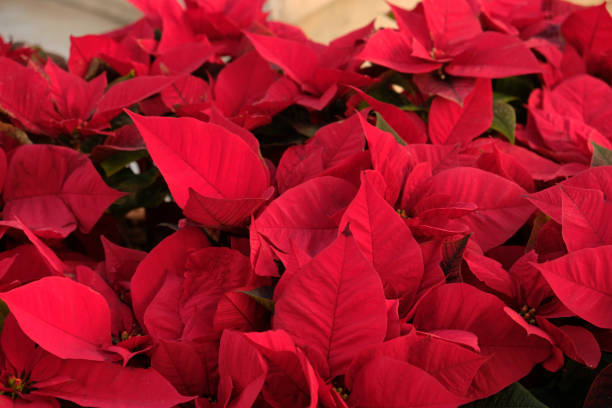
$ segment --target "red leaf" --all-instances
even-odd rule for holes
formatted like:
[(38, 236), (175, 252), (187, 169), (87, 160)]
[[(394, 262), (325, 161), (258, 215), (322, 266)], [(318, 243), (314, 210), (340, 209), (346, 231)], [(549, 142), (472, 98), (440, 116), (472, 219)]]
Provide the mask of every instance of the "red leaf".
[(158, 340), (151, 356), (151, 367), (162, 375), (183, 395), (200, 395), (208, 392), (207, 381), (207, 368), (203, 365), (199, 355), (191, 344), (187, 342), (183, 342), (164, 340)]
[(537, 324), (550, 335), (556, 344), (566, 355), (582, 364), (593, 369), (597, 367), (601, 358), (601, 352), (600, 347), (594, 335), (584, 327), (567, 325), (558, 327), (549, 322), (545, 319), (537, 317)]
[(612, 167), (608, 166), (602, 166), (587, 169), (571, 178), (551, 187), (529, 195), (526, 198), (547, 215), (551, 217), (557, 224), (562, 224), (562, 202), (564, 193), (563, 190), (566, 186), (584, 189), (600, 190), (608, 200), (606, 200), (606, 204), (610, 202), (609, 198), (612, 197), (612, 182), (610, 181), (612, 176)]
[(592, 384), (590, 388), (584, 403), (583, 408), (598, 408), (609, 405), (611, 401), (612, 389), (612, 364), (608, 364), (604, 369), (602, 369)]
[[(354, 355), (367, 346), (383, 342), (386, 334), (386, 306), (380, 278), (370, 265), (359, 252), (353, 238), (341, 234), (336, 241), (310, 261), (289, 283), (275, 305), (273, 327), (286, 330), (293, 336), (298, 344), (311, 347), (325, 358), (325, 362), (329, 367), (331, 377), (343, 374)], [(311, 296), (313, 292), (317, 293), (316, 297)]]
[(190, 188), (203, 196), (220, 199), (262, 198), (269, 186), (269, 173), (264, 163), (242, 138), (219, 126), (189, 118), (146, 117), (130, 114), (132, 119), (143, 136), (150, 154), (164, 177), (177, 204), (184, 209), (187, 203)]
[(601, 5), (587, 8), (574, 12), (566, 19), (561, 28), (564, 38), (575, 48), (582, 54), (602, 54), (609, 51), (612, 47), (610, 43), (609, 39), (612, 34), (612, 21), (605, 5)]
[(357, 375), (370, 360), (383, 356), (411, 364), (423, 370), (435, 378), (447, 389), (459, 396), (466, 395), (469, 388), (480, 367), (488, 360), (488, 356), (482, 355), (453, 342), (434, 336), (430, 333), (418, 334), (413, 331), (409, 334), (364, 351), (352, 362), (346, 377), (346, 382), (350, 389), (354, 374)]
[(34, 246), (40, 256), (48, 266), (49, 270), (53, 274), (63, 276), (67, 269), (66, 265), (62, 261), (53, 251), (26, 226), (21, 221), (18, 217), (11, 221), (0, 221), (0, 225), (20, 229), (26, 236)]
[(612, 244), (612, 221), (609, 216), (612, 211), (612, 203), (604, 199), (604, 194), (598, 190), (566, 186), (559, 186), (563, 192), (562, 199), (562, 228), (563, 238), (569, 252), (585, 248), (590, 248), (599, 246)]
[[(459, 203), (473, 203), (477, 205), (477, 210), (458, 219), (468, 225), (473, 234), (471, 238), (479, 244), (484, 252), (502, 244), (516, 232), (525, 222), (534, 210), (522, 196), (526, 193), (523, 189), (514, 183), (497, 175), (473, 168), (458, 167), (453, 169), (443, 171), (432, 177), (430, 194), (446, 194)], [(493, 190), (497, 194), (489, 194)]]
[(225, 293), (219, 300), (213, 321), (213, 327), (215, 331), (222, 332), (228, 329), (237, 330), (245, 332), (252, 331), (262, 331), (268, 328), (269, 324), (269, 312), (250, 296), (244, 293), (232, 292)]
[(233, 408), (248, 408), (252, 406), (261, 391), (267, 374), (268, 368), (263, 358), (253, 345), (244, 334), (228, 330), (222, 334), (219, 352), (219, 374), (220, 378), (219, 395), (219, 402), (225, 406)]
[(318, 401), (318, 391), (320, 379), (302, 351), (296, 347), (290, 336), (282, 330), (276, 330), (257, 333), (244, 334), (263, 356), (268, 364), (268, 372), (262, 392), (264, 399), (274, 406), (304, 408), (316, 408)]
[(453, 75), (482, 78), (498, 78), (535, 73), (541, 72), (540, 63), (522, 41), (516, 37), (491, 31), (487, 31), (473, 38), (465, 45), (460, 46), (466, 50), (455, 56), (445, 69), (446, 73)]
[[(337, 234), (337, 229), (340, 216), (355, 194), (355, 188), (347, 181), (333, 177), (324, 176), (309, 180), (293, 188), (288, 190), (272, 202), (252, 224), (252, 228), (256, 228), (256, 233), (251, 235), (251, 240), (263, 238), (273, 245), (276, 254), (285, 264), (293, 250), (293, 245), (303, 250), (312, 257), (332, 242)], [(265, 258), (259, 259), (262, 254), (258, 245), (252, 244), (251, 258), (257, 271), (258, 265)], [(274, 272), (271, 276), (278, 274), (274, 266)]]
[(246, 54), (226, 65), (224, 69), (220, 72), (216, 80), (214, 89), (215, 97), (215, 105), (228, 117), (232, 117), (241, 113), (241, 109), (253, 104), (262, 99), (263, 99), (272, 83), (278, 78), (278, 74), (270, 67), (270, 64), (255, 52)]
[(167, 107), (175, 111), (178, 106), (202, 105), (209, 99), (210, 87), (208, 83), (201, 78), (190, 75), (176, 80), (172, 85), (165, 88), (161, 91), (161, 98)]
[(358, 114), (360, 119), (372, 159), (373, 168), (381, 173), (387, 185), (387, 189), (384, 194), (385, 199), (391, 203), (396, 203), (407, 176), (416, 162), (414, 155), (398, 143), (392, 135), (379, 129), (368, 123), (362, 114)]
[(4, 192), (5, 205), (4, 210), (4, 218), (20, 217), (23, 223), (40, 235), (56, 237), (65, 237), (77, 227), (83, 232), (89, 232), (109, 205), (124, 194), (108, 187), (85, 155), (64, 147), (48, 145), (24, 145), (15, 150), (10, 160)]
[(124, 330), (131, 331), (133, 323), (132, 311), (127, 305), (120, 301), (117, 295), (98, 273), (83, 265), (76, 266), (76, 274), (78, 282), (88, 286), (103, 296), (107, 302), (110, 310), (111, 318), (111, 332), (116, 335), (120, 334)]
[(136, 317), (144, 327), (144, 312), (162, 286), (166, 273), (180, 275), (184, 273), (185, 261), (190, 253), (210, 245), (208, 240), (203, 232), (196, 228), (186, 228), (180, 230), (164, 239), (142, 260), (132, 278), (131, 283), (132, 306)]
[(494, 394), (529, 373), (535, 364), (547, 358), (551, 350), (549, 342), (536, 336), (530, 336), (504, 312), (505, 304), (496, 297), (463, 283), (441, 285), (427, 294), (417, 306), (414, 322), (415, 326), (423, 331), (454, 330), (462, 330), (475, 333), (482, 353), (491, 357), (480, 369), (470, 388), (469, 397), (481, 398)]
[(146, 369), (125, 367), (105, 362), (95, 362), (80, 360), (65, 360), (55, 375), (60, 378), (66, 378), (71, 380), (36, 391), (37, 394), (46, 395), (69, 400), (83, 406), (93, 406), (103, 408), (140, 408), (144, 407), (157, 408), (165, 408), (189, 401), (194, 398), (181, 396), (162, 376), (153, 369)]
[[(67, 72), (55, 65), (52, 60), (48, 60), (45, 66), (45, 72), (49, 78), (51, 92), (57, 109), (64, 119), (79, 119), (84, 121), (89, 119), (102, 96), (107, 85), (106, 74), (100, 75), (88, 82), (73, 73)], [(70, 133), (73, 129), (65, 129)]]
[(107, 282), (116, 290), (129, 288), (129, 283), (139, 264), (148, 253), (130, 248), (125, 248), (115, 244), (101, 235), (100, 240), (103, 246), (105, 259), (103, 266), (103, 275)]
[(280, 193), (326, 171), (329, 172), (345, 163), (357, 153), (363, 152), (365, 145), (365, 138), (357, 115), (354, 115), (341, 122), (335, 122), (319, 129), (315, 135), (304, 144), (290, 147), (284, 152), (277, 169), (276, 178)]
[[(420, 368), (408, 363), (382, 356), (374, 359), (364, 366), (355, 377), (354, 386), (349, 401), (350, 406), (386, 408), (391, 408), (404, 406), (413, 407), (445, 407), (452, 408), (469, 401), (450, 392), (431, 375)], [(410, 386), (406, 386), (406, 380), (410, 380)], [(388, 390), (395, 390), (389, 393)]]
[(609, 312), (612, 308), (612, 277), (609, 272), (612, 268), (612, 246), (608, 245), (595, 248), (582, 249), (572, 252), (567, 255), (552, 261), (541, 264), (533, 264), (542, 274), (563, 304), (578, 316), (595, 325), (604, 328), (612, 328), (612, 316)]
[(39, 280), (4, 293), (0, 293), (0, 297), (8, 306), (26, 335), (47, 351), (61, 358), (70, 358), (101, 361), (107, 359), (101, 348), (110, 345), (111, 324), (109, 307), (105, 299), (99, 294), (86, 286), (63, 277), (46, 277)]
[(206, 226), (210, 228), (223, 229), (242, 226), (248, 217), (253, 214), (267, 201), (271, 198), (274, 192), (274, 188), (270, 186), (259, 198), (222, 199), (203, 196), (191, 188), (189, 188), (189, 197), (184, 208), (184, 212), (185, 216), (196, 222)]
[(446, 49), (458, 43), (468, 42), (474, 37), (482, 32), (481, 25), (468, 0), (448, 0), (444, 1), (434, 0), (424, 0), (423, 3), (424, 12), (428, 26), (435, 48), (442, 49)]
[(384, 29), (375, 33), (368, 41), (364, 49), (357, 58), (369, 61), (382, 66), (387, 67), (400, 72), (409, 73), (424, 73), (433, 71), (443, 66), (441, 63), (431, 61), (413, 56), (413, 46), (412, 38), (404, 33), (389, 29)]
[(117, 83), (108, 89), (102, 98), (92, 119), (90, 126), (105, 126), (107, 121), (111, 119), (119, 113), (125, 108), (159, 92), (174, 82), (177, 78), (164, 76), (146, 76), (131, 79)]
[(411, 297), (415, 295), (420, 284), (423, 273), (423, 263), (421, 250), (405, 222), (380, 194), (384, 192), (385, 184), (380, 173), (373, 171), (362, 172), (362, 184), (359, 191), (345, 212), (340, 224), (340, 230), (344, 230), (348, 226), (361, 252), (372, 264), (381, 277), (387, 298)]
[(425, 124), (421, 118), (416, 113), (408, 111), (404, 111), (395, 105), (379, 101), (363, 92), (357, 88), (353, 88), (372, 108), (382, 115), (385, 120), (397, 133), (401, 138), (409, 144), (416, 143), (427, 143), (427, 134)]
[(433, 144), (452, 144), (459, 143), (466, 144), (489, 128), (493, 117), (493, 96), (490, 79), (479, 79), (476, 83), (473, 90), (466, 98), (463, 106), (445, 98), (437, 97), (432, 102), (429, 120), (429, 134)]
[(186, 261), (184, 276), (184, 283), (179, 297), (180, 317), (184, 324), (184, 329), (182, 335), (183, 339), (195, 340), (207, 334), (213, 330), (214, 318), (221, 297), (227, 292), (235, 290), (245, 285), (251, 274), (249, 259), (238, 251), (222, 247), (208, 247), (190, 254)]
[(49, 97), (49, 89), (45, 79), (33, 69), (22, 65), (5, 57), (0, 57), (0, 110), (21, 123), (29, 130), (36, 133), (44, 134), (48, 124), (56, 117), (52, 103)]

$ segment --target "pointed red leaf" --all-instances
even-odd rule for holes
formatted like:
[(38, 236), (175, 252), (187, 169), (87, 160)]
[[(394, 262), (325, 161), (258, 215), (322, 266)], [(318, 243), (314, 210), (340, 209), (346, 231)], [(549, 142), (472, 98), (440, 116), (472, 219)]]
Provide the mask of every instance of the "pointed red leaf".
[(111, 323), (109, 307), (105, 299), (98, 293), (84, 285), (62, 277), (46, 277), (39, 280), (4, 293), (0, 293), (0, 297), (9, 307), (24, 332), (44, 349), (61, 358), (72, 358), (103, 361), (106, 357), (101, 349), (110, 344)]
[(220, 72), (216, 80), (214, 90), (214, 95), (215, 105), (228, 117), (232, 117), (241, 113), (241, 109), (263, 99), (272, 83), (278, 78), (278, 74), (270, 67), (270, 64), (255, 52), (250, 52), (226, 65), (224, 69)]
[[(382, 285), (377, 273), (360, 253), (352, 237), (341, 234), (336, 241), (314, 258), (289, 283), (283, 294), (276, 303), (273, 324), (274, 328), (283, 329), (290, 333), (299, 345), (307, 345), (321, 354), (329, 368), (331, 377), (343, 374), (354, 355), (367, 346), (382, 342), (386, 334), (386, 307)], [(311, 296), (313, 292), (317, 293), (316, 297)]]
[(600, 190), (608, 200), (606, 200), (606, 204), (610, 202), (609, 197), (612, 197), (612, 167), (608, 166), (601, 166), (590, 168), (558, 184), (525, 197), (543, 212), (559, 224), (562, 224), (562, 202), (564, 193), (563, 190), (566, 186), (584, 189)]
[(416, 143), (427, 143), (427, 134), (425, 124), (421, 118), (415, 112), (405, 111), (394, 105), (380, 101), (368, 95), (359, 89), (353, 88), (370, 106), (382, 116), (387, 123), (393, 128), (401, 138), (409, 144)]
[(387, 298), (411, 297), (415, 295), (420, 284), (423, 273), (423, 264), (421, 250), (405, 222), (381, 195), (386, 186), (379, 172), (367, 171), (362, 174), (362, 184), (360, 190), (345, 212), (340, 224), (341, 232), (348, 226), (361, 252), (372, 264), (381, 277)]
[(469, 397), (480, 398), (494, 394), (529, 373), (534, 365), (548, 357), (551, 350), (549, 342), (537, 336), (530, 336), (504, 312), (505, 304), (496, 297), (463, 283), (440, 285), (427, 294), (417, 306), (414, 323), (417, 328), (424, 331), (451, 330), (462, 330), (472, 332), (478, 337), (478, 344), (483, 354), (491, 356), (489, 360), (482, 365), (470, 388)]
[(310, 83), (313, 79), (318, 68), (319, 62), (319, 56), (314, 50), (305, 43), (287, 39), (276, 37), (245, 33), (257, 51), (265, 60), (278, 66), (289, 76), (297, 82), (302, 85)]
[(261, 391), (267, 374), (268, 368), (263, 358), (253, 345), (244, 334), (229, 330), (224, 332), (221, 338), (219, 353), (219, 374), (220, 378), (219, 395), (219, 402), (230, 408), (250, 408)]
[(49, 145), (24, 145), (15, 150), (10, 160), (4, 192), (5, 205), (4, 210), (5, 219), (19, 217), (29, 228), (42, 235), (58, 236), (65, 237), (78, 226), (82, 232), (89, 232), (109, 205), (124, 194), (108, 187), (102, 179), (87, 156), (68, 148)]
[(220, 332), (230, 329), (246, 332), (253, 331), (263, 331), (269, 327), (269, 320), (270, 316), (268, 311), (252, 297), (245, 293), (232, 291), (228, 291), (219, 299), (213, 320), (213, 327), (215, 331)]
[(116, 84), (109, 88), (102, 98), (94, 115), (91, 121), (91, 126), (105, 126), (106, 122), (118, 114), (122, 109), (138, 102), (161, 91), (175, 81), (176, 77), (158, 76), (144, 76), (130, 79)]
[(184, 273), (185, 261), (190, 253), (210, 245), (206, 235), (200, 230), (196, 228), (186, 228), (180, 230), (164, 239), (146, 256), (138, 266), (131, 281), (131, 290), (132, 306), (136, 317), (144, 327), (144, 313), (163, 283), (166, 273), (180, 275)]
[(178, 392), (184, 395), (200, 395), (208, 392), (207, 383), (207, 372), (194, 346), (187, 342), (172, 341), (166, 340), (157, 340), (151, 356), (151, 366), (175, 387)]
[(36, 391), (37, 394), (51, 396), (68, 400), (83, 406), (93, 406), (103, 408), (140, 408), (144, 407), (157, 408), (165, 408), (190, 401), (194, 397), (186, 397), (179, 394), (170, 383), (152, 368), (147, 369), (126, 367), (105, 362), (95, 362), (80, 360), (64, 360), (55, 375), (70, 380)]
[[(513, 182), (496, 175), (474, 168), (458, 167), (453, 169), (443, 171), (432, 177), (430, 194), (446, 194), (458, 203), (473, 203), (477, 205), (477, 210), (458, 219), (463, 223), (468, 225), (473, 234), (470, 238), (478, 243), (484, 252), (502, 244), (516, 232), (527, 220), (533, 211), (533, 207), (523, 198), (525, 191)], [(489, 194), (493, 190), (497, 194)]]
[(88, 120), (96, 107), (102, 96), (107, 85), (106, 74), (100, 75), (88, 82), (73, 73), (67, 72), (56, 65), (49, 59), (45, 67), (45, 72), (49, 79), (51, 91), (57, 109), (64, 119), (75, 119)]
[(33, 69), (22, 65), (5, 57), (0, 57), (0, 110), (21, 123), (30, 131), (41, 134), (45, 134), (46, 126), (55, 117), (52, 103), (49, 97), (50, 92), (48, 85), (42, 76)]
[(490, 80), (480, 78), (476, 83), (473, 90), (465, 99), (463, 106), (445, 98), (437, 97), (433, 100), (429, 118), (429, 134), (433, 144), (452, 144), (459, 143), (466, 144), (489, 128), (493, 117), (493, 94)]
[(468, 41), (482, 32), (480, 23), (470, 4), (467, 0), (447, 0), (443, 1), (435, 0), (423, 0), (423, 6), (424, 12), (429, 30), (435, 47), (441, 49), (447, 49), (455, 44)]
[(131, 117), (145, 140), (148, 149), (155, 163), (162, 173), (177, 204), (183, 209), (187, 205), (190, 187), (203, 196), (220, 199), (261, 198), (269, 186), (269, 173), (264, 163), (242, 138), (219, 126), (189, 118), (143, 117), (132, 114)]
[(612, 246), (608, 245), (595, 248), (582, 249), (572, 252), (567, 255), (552, 261), (541, 264), (533, 264), (542, 274), (563, 304), (578, 316), (595, 325), (604, 328), (612, 328), (612, 316), (609, 312), (612, 308), (612, 276), (609, 272), (612, 268)]
[(68, 269), (62, 260), (56, 255), (54, 251), (50, 248), (27, 227), (23, 224), (19, 218), (15, 217), (15, 219), (11, 221), (0, 221), (0, 225), (19, 229), (24, 232), (24, 233), (36, 249), (39, 255), (46, 264), (50, 272), (56, 275), (63, 276)]
[(416, 163), (416, 159), (412, 153), (400, 145), (390, 133), (383, 131), (368, 123), (364, 116), (360, 112), (359, 116), (368, 145), (369, 150), (371, 155), (373, 168), (382, 174), (387, 186), (384, 196), (387, 201), (391, 203), (395, 203), (410, 171)]
[[(256, 229), (257, 233), (250, 236), (252, 240), (261, 237), (274, 246), (276, 254), (284, 263), (289, 258), (288, 254), (293, 253), (293, 245), (302, 249), (312, 257), (332, 242), (336, 238), (339, 218), (346, 207), (355, 195), (355, 187), (346, 181), (335, 177), (324, 176), (309, 180), (293, 188), (288, 190), (272, 202), (252, 224), (252, 228)], [(251, 256), (256, 270), (261, 253), (259, 248), (253, 244)]]
[(257, 349), (265, 359), (268, 364), (268, 372), (262, 392), (262, 397), (274, 406), (309, 408), (317, 408), (318, 398), (318, 391), (320, 379), (301, 349), (297, 348), (294, 342), (288, 334), (281, 330), (271, 330), (260, 333), (255, 332), (244, 334)]
[(180, 316), (184, 326), (182, 334), (182, 339), (195, 340), (213, 330), (215, 312), (222, 296), (227, 292), (236, 290), (246, 284), (251, 274), (249, 259), (238, 251), (223, 247), (211, 247), (202, 249), (191, 254), (186, 261), (184, 276), (184, 282), (181, 287), (181, 293), (177, 298), (180, 311)]
[(605, 5), (601, 5), (587, 8), (572, 13), (565, 21), (562, 26), (563, 37), (575, 48), (582, 54), (601, 54), (608, 52), (612, 49), (612, 45), (609, 40), (612, 35), (612, 20)]
[(252, 214), (271, 198), (274, 192), (274, 188), (270, 186), (259, 198), (246, 198), (228, 199), (208, 197), (202, 195), (189, 187), (189, 197), (184, 208), (184, 212), (185, 216), (196, 222), (206, 226), (210, 228), (223, 229), (242, 226), (248, 217)]
[(209, 99), (210, 89), (209, 83), (196, 76), (188, 75), (177, 80), (169, 86), (164, 88), (161, 92), (161, 98), (167, 107), (175, 111), (177, 107), (193, 105), (202, 105)]
[[(431, 375), (424, 370), (408, 363), (382, 356), (374, 359), (364, 366), (355, 377), (354, 386), (349, 401), (350, 406), (386, 408), (391, 408), (403, 406), (412, 407), (457, 407), (461, 404), (469, 401), (469, 399), (458, 396), (450, 392)], [(406, 386), (406, 380), (410, 380), (410, 386)], [(388, 390), (395, 390), (389, 393)]]
[(601, 358), (601, 352), (600, 347), (594, 335), (588, 330), (583, 327), (577, 326), (569, 326), (569, 325), (558, 327), (543, 318), (537, 318), (538, 325), (550, 335), (558, 347), (569, 357), (593, 369), (597, 367)]
[(489, 357), (478, 353), (453, 342), (434, 336), (429, 333), (417, 334), (414, 330), (408, 334), (363, 352), (352, 362), (346, 377), (346, 383), (350, 387), (354, 375), (358, 373), (370, 360), (383, 356), (408, 363), (420, 368), (435, 378), (446, 388), (459, 396), (466, 395), (469, 388), (480, 367), (487, 361)]
[(536, 58), (521, 40), (513, 36), (491, 31), (487, 31), (471, 39), (467, 45), (461, 45), (465, 50), (455, 57), (445, 69), (446, 73), (453, 75), (482, 78), (498, 78), (535, 73), (541, 72), (540, 64)]
[(384, 29), (375, 33), (368, 41), (364, 49), (357, 58), (364, 60), (370, 61), (374, 63), (400, 72), (409, 73), (424, 73), (436, 70), (443, 64), (412, 56), (413, 46), (412, 38), (402, 32), (390, 29)]
[(604, 195), (601, 191), (590, 189), (567, 186), (560, 186), (564, 194), (562, 196), (562, 228), (563, 238), (569, 252), (580, 249), (612, 244), (612, 221), (609, 216), (612, 211), (612, 203), (604, 199)]
[(280, 193), (322, 173), (333, 169), (345, 163), (356, 154), (363, 151), (365, 146), (365, 138), (357, 115), (354, 115), (341, 122), (335, 122), (318, 130), (316, 134), (303, 145), (292, 146), (284, 152), (277, 169), (276, 178)]

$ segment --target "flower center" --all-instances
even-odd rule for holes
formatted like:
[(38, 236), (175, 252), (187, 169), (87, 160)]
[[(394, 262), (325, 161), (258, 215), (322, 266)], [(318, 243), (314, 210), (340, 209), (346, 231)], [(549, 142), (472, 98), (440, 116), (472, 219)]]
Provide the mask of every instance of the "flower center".
[(443, 69), (443, 67), (439, 67), (441, 68), (438, 68), (437, 73), (440, 79), (442, 80), (446, 80), (446, 75)]
[(334, 386), (333, 388), (341, 397), (344, 401), (347, 401), (350, 394), (350, 391), (347, 389), (341, 386)]
[(536, 308), (530, 307), (526, 304), (524, 304), (518, 312), (529, 324), (535, 325), (536, 323), (535, 316), (536, 312)]
[(4, 395), (9, 394), (12, 399), (16, 399), (19, 394), (24, 394), (29, 392), (30, 385), (26, 379), (14, 375), (10, 375), (7, 379), (4, 385), (5, 391), (0, 391), (0, 395)]
[(400, 216), (401, 218), (405, 219), (409, 218), (408, 213), (403, 209), (396, 209), (396, 211)]

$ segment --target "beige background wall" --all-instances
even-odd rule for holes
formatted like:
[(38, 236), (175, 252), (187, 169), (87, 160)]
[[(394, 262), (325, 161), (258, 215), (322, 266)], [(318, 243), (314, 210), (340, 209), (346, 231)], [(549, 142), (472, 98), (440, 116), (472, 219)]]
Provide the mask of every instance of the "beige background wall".
[[(140, 13), (125, 0), (0, 0), (0, 34), (7, 38), (40, 45), (46, 50), (66, 56), (69, 49), (69, 36), (104, 32), (126, 24), (138, 18)], [(271, 13), (271, 18), (299, 25), (313, 38), (319, 41), (328, 41), (352, 29), (365, 25), (378, 15), (382, 15), (388, 8), (383, 0), (269, 0), (266, 7)], [(395, 0), (398, 4), (407, 5), (414, 4), (416, 0)], [(385, 24), (383, 17), (380, 24)]]
[[(67, 55), (69, 48), (69, 36), (104, 32), (121, 26), (138, 18), (140, 13), (124, 0), (0, 0), (0, 34), (7, 38), (40, 45), (47, 50), (62, 55)], [(326, 42), (342, 34), (366, 24), (377, 16), (377, 26), (386, 26), (392, 22), (382, 15), (388, 10), (384, 0), (269, 0), (267, 5), (273, 19), (296, 24), (303, 28), (309, 36), (319, 41)], [(419, 0), (391, 0), (396, 4), (406, 7), (412, 7)], [(601, 3), (605, 0), (569, 0), (576, 3), (591, 4)], [(607, 1), (612, 5), (612, 0)]]

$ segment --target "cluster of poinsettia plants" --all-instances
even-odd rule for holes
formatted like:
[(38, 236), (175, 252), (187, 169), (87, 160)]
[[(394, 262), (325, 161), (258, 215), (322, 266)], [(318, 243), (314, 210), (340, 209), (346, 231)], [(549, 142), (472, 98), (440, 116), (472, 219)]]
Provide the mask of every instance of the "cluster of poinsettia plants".
[(586, 9), (561, 1), (425, 0), (413, 10), (391, 7), (398, 28), (374, 29), (372, 23), (325, 45), (311, 41), (296, 27), (268, 20), (261, 0), (131, 0), (145, 15), (139, 21), (108, 34), (73, 37), (68, 61), (45, 55), (41, 50), (0, 41), (0, 184), (2, 191), (0, 274), (0, 407), (297, 407), (507, 407), (608, 406), (612, 355), (612, 19), (603, 5)]

